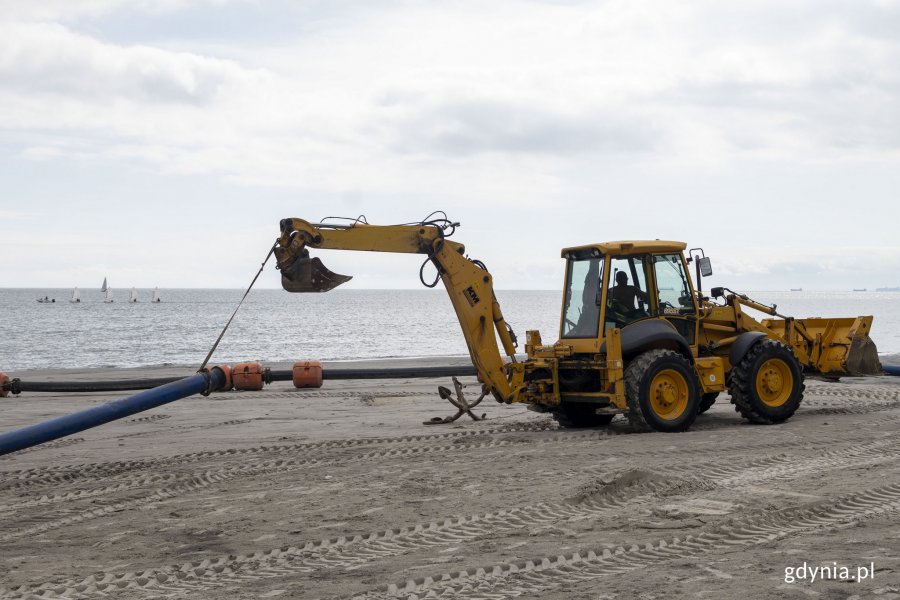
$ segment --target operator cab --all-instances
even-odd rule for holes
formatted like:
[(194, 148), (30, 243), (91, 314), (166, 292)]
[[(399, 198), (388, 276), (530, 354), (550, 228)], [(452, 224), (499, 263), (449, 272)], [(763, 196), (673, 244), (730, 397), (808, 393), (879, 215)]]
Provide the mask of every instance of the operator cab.
[(614, 242), (564, 249), (562, 255), (567, 261), (565, 289), (559, 341), (572, 345), (575, 352), (597, 352), (607, 329), (623, 328), (637, 321), (654, 318), (668, 320), (690, 345), (696, 344), (697, 328), (697, 303), (683, 254), (686, 244), (679, 242), (654, 240), (644, 241)]

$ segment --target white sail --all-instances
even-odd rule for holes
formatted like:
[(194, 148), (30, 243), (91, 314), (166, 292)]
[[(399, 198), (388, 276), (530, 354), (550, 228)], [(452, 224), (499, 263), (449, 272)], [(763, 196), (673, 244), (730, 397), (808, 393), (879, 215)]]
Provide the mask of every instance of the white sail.
[(80, 293), (79, 289), (75, 286), (70, 302), (75, 303), (79, 303), (80, 301)]
[(104, 300), (105, 303), (112, 303), (113, 301), (113, 295), (111, 287), (107, 287), (106, 290), (106, 294)]
[(108, 286), (106, 276), (103, 281), (103, 283), (100, 290), (102, 292), (107, 292)]
[(159, 291), (158, 287), (156, 287), (153, 293), (152, 302), (158, 303), (161, 302)]
[(132, 286), (129, 302), (134, 303), (138, 302), (137, 294), (136, 289)]

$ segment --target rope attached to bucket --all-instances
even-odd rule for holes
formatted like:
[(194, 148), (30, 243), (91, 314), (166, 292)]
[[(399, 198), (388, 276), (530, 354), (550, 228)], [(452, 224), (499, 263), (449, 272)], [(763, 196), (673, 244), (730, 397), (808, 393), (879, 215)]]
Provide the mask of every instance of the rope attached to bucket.
[(263, 261), (259, 270), (247, 289), (234, 311), (199, 368), (198, 371), (203, 371), (216, 349), (235, 316), (258, 278), (263, 271), (265, 266), (278, 244), (277, 239)]

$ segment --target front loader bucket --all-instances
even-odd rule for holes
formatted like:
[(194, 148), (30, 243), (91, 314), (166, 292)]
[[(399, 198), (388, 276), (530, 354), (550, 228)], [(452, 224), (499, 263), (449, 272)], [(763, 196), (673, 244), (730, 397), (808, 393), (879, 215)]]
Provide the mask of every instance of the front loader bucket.
[(317, 257), (310, 258), (308, 250), (304, 249), (302, 255), (289, 266), (281, 268), (281, 281), (283, 289), (289, 292), (296, 293), (326, 292), (350, 280), (352, 276), (336, 274), (325, 267), (321, 260)]
[(846, 363), (846, 370), (851, 375), (883, 375), (883, 369), (878, 357), (876, 345), (872, 339), (866, 335), (854, 338), (851, 342)]
[[(846, 376), (881, 375), (883, 371), (879, 360), (875, 343), (868, 335), (873, 321), (872, 315), (846, 318), (814, 318), (796, 319), (795, 323), (803, 329), (812, 341), (808, 361), (803, 367), (826, 375)], [(781, 337), (785, 336), (785, 321), (781, 319), (767, 319), (762, 322), (764, 326), (773, 331)]]

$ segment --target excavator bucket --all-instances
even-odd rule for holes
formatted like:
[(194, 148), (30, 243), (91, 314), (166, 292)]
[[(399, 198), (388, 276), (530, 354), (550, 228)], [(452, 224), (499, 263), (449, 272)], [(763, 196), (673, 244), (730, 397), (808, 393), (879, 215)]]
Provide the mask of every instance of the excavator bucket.
[(281, 281), (283, 289), (289, 292), (296, 293), (326, 292), (350, 280), (352, 276), (336, 274), (325, 267), (321, 260), (317, 257), (310, 258), (308, 250), (304, 249), (300, 257), (289, 266), (281, 268)]
[[(796, 319), (796, 323), (802, 326), (808, 336), (816, 342), (805, 367), (825, 375), (844, 376), (882, 375), (883, 371), (874, 341), (868, 336), (873, 320), (873, 316), (862, 316), (853, 318), (814, 318)], [(770, 319), (763, 321), (763, 325), (782, 336), (785, 334), (785, 321)]]

